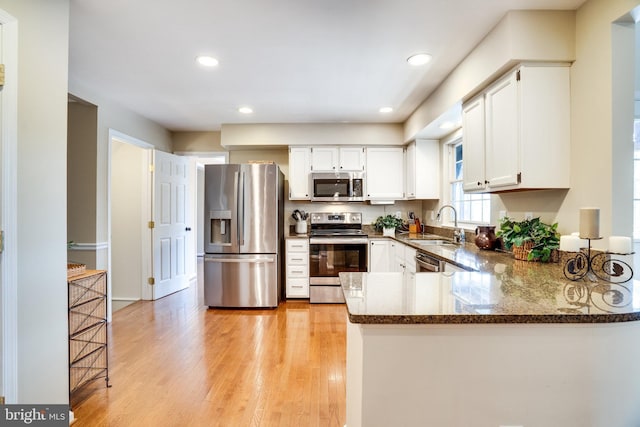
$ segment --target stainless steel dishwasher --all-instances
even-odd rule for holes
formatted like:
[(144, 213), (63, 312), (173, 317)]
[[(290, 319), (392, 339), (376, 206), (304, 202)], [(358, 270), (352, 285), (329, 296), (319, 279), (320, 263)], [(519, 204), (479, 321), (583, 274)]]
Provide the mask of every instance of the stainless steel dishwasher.
[(466, 270), (455, 265), (442, 260), (436, 258), (424, 252), (418, 251), (415, 257), (416, 265), (416, 272), (453, 272), (464, 271)]
[(418, 251), (415, 257), (416, 265), (416, 272), (440, 272), (444, 270), (444, 262), (423, 252)]

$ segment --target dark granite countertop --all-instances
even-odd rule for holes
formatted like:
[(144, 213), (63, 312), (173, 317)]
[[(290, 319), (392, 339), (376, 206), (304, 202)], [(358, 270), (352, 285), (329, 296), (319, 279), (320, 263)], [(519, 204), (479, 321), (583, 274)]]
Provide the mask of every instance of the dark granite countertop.
[[(339, 273), (351, 323), (388, 324), (497, 323), (614, 323), (640, 320), (640, 281), (632, 280), (618, 285), (595, 278), (572, 281), (563, 276), (563, 263), (543, 263), (515, 260), (509, 252), (479, 250), (473, 242), (455, 246), (430, 245), (426, 248), (417, 243), (423, 235), (398, 234), (393, 239), (470, 271), (451, 273)], [(369, 230), (369, 238), (384, 237)], [(438, 237), (430, 234), (423, 238), (430, 239)]]

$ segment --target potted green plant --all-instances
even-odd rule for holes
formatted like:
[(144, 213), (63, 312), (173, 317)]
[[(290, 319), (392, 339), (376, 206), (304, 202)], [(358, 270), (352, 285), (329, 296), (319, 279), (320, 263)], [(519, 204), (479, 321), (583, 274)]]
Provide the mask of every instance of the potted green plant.
[(382, 231), (384, 236), (391, 236), (395, 235), (395, 229), (402, 225), (402, 220), (394, 215), (388, 214), (384, 216), (379, 216), (373, 224), (376, 230)]
[(559, 234), (557, 231), (557, 222), (551, 225), (543, 223), (539, 217), (527, 220), (519, 221), (515, 221), (507, 217), (503, 217), (500, 222), (500, 227), (496, 235), (501, 238), (505, 249), (513, 251), (516, 258), (521, 260), (548, 262), (553, 258), (554, 252), (559, 246)]

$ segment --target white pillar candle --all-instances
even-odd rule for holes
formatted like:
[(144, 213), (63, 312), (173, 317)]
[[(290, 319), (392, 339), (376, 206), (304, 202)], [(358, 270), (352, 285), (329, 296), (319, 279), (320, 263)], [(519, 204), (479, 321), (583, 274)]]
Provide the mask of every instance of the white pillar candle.
[(610, 236), (609, 239), (609, 252), (621, 254), (628, 254), (632, 252), (632, 243), (630, 237), (622, 236)]
[(583, 240), (576, 236), (570, 235), (562, 235), (560, 238), (559, 250), (569, 252), (579, 252), (581, 247), (582, 242)]
[[(587, 248), (588, 246), (588, 241), (585, 239), (579, 239), (579, 248)], [(571, 236), (575, 236), (579, 238), (580, 234), (579, 232), (573, 232), (572, 231)]]
[(599, 225), (599, 208), (581, 208), (580, 211), (580, 226), (579, 224), (580, 236), (582, 238), (595, 239), (600, 238)]

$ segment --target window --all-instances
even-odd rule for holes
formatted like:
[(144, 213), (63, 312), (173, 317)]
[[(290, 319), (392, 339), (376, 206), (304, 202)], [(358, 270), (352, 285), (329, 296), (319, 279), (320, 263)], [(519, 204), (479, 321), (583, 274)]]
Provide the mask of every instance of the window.
[(635, 119), (634, 124), (633, 143), (634, 141), (634, 175), (633, 208), (633, 239), (640, 239), (640, 119)]
[(450, 145), (450, 172), (451, 204), (455, 207), (458, 214), (458, 221), (473, 224), (488, 224), (490, 220), (490, 198), (489, 194), (465, 194), (463, 191), (463, 159), (462, 140), (460, 137)]

